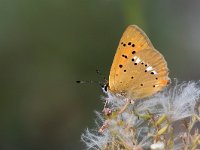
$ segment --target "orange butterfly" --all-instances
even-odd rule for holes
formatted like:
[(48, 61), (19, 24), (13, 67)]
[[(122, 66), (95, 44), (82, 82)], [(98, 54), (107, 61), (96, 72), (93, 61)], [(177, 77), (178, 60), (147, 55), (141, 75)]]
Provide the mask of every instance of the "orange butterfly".
[(141, 99), (152, 95), (161, 90), (169, 83), (168, 72), (167, 64), (164, 58), (153, 46), (151, 42), (147, 36), (138, 26), (134, 25), (130, 25), (123, 34), (118, 46), (117, 51), (114, 58), (110, 72), (109, 79), (108, 88), (111, 93), (120, 94), (133, 99)]

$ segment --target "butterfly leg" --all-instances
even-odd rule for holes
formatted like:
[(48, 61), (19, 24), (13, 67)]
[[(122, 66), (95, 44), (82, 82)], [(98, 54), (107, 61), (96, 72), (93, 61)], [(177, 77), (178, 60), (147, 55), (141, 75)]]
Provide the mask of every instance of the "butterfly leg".
[(112, 114), (112, 110), (110, 108), (106, 108), (106, 107), (101, 111), (105, 114), (104, 115), (108, 116)]
[(119, 110), (118, 114), (121, 114), (125, 111), (129, 104), (134, 104), (134, 101), (132, 99), (126, 98), (125, 101), (126, 101), (124, 106), (121, 106), (123, 107)]
[(108, 116), (112, 114), (112, 109), (111, 109), (107, 107), (108, 103), (107, 99), (104, 105), (104, 109), (103, 107), (102, 113), (104, 113), (104, 115)]
[(105, 130), (106, 129), (109, 127), (109, 122), (110, 121), (106, 120), (103, 125), (102, 125), (98, 131), (99, 133), (103, 133)]

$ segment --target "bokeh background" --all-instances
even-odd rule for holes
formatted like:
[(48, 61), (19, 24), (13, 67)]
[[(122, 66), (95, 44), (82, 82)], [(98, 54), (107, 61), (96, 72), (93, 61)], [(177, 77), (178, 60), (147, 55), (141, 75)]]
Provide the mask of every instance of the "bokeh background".
[(89, 80), (100, 81), (95, 71), (98, 68), (108, 78), (110, 66), (120, 38), (125, 28), (131, 24), (136, 24), (142, 28), (147, 34), (156, 48), (164, 55), (168, 63), (171, 78), (177, 78), (181, 81), (196, 80), (200, 80), (200, 1), (196, 0), (153, 0), (71, 0), (0, 0), (0, 94), (0, 150), (76, 150), (83, 149), (84, 145), (80, 141), (80, 136), (87, 127), (93, 128), (95, 115), (93, 110), (101, 110), (103, 106), (99, 96), (103, 95), (100, 87), (95, 84), (76, 84), (75, 80)]

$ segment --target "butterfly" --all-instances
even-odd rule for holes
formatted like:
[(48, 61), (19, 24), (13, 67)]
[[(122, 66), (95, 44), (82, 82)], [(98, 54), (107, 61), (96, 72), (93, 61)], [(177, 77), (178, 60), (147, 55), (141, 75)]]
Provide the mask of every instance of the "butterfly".
[(134, 25), (129, 25), (121, 37), (111, 68), (107, 87), (110, 92), (115, 94), (119, 94), (130, 98), (135, 100), (145, 98), (153, 95), (159, 91), (166, 87), (170, 80), (168, 76), (168, 69), (167, 64), (164, 58), (161, 53), (156, 50), (147, 36), (138, 26)]

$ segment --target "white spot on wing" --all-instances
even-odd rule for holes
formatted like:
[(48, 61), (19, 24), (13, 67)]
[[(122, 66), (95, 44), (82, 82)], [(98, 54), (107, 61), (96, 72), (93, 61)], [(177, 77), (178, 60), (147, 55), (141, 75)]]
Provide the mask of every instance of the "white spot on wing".
[(136, 60), (136, 63), (139, 63), (141, 61), (138, 57)]
[(132, 58), (136, 59), (139, 57), (135, 56)]
[(151, 71), (155, 74), (157, 74), (157, 72), (155, 71)]
[(146, 70), (149, 71), (153, 69), (152, 66), (149, 66), (149, 68), (148, 66)]

